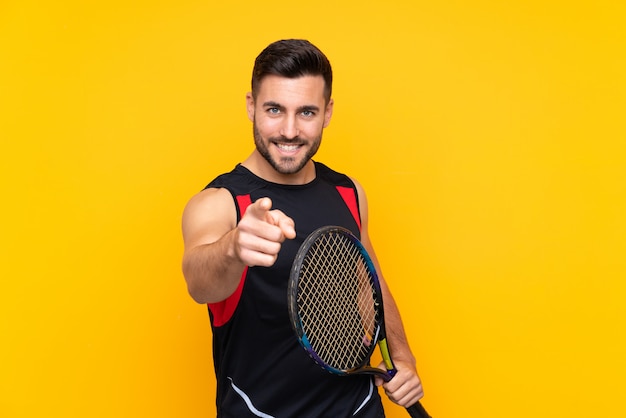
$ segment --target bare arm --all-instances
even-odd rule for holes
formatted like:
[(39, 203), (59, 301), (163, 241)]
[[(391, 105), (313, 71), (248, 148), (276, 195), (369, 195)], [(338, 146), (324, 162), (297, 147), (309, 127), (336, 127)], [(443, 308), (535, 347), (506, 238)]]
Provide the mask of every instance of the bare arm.
[(383, 380), (377, 377), (377, 384), (382, 385), (389, 398), (394, 402), (405, 407), (411, 406), (424, 396), (422, 386), (416, 370), (416, 361), (409, 346), (399, 310), (383, 275), (368, 233), (368, 209), (366, 195), (361, 185), (353, 179), (358, 191), (362, 226), (361, 231), (361, 240), (376, 267), (379, 276), (384, 304), (384, 310), (388, 344), (393, 360), (398, 372), (391, 381), (383, 384)]
[(194, 196), (187, 205), (183, 214), (182, 225), (184, 244), (183, 271), (190, 295), (199, 303), (219, 302), (230, 296), (236, 290), (245, 266), (270, 266), (275, 262), (282, 243), (285, 239), (295, 237), (294, 222), (279, 210), (271, 210), (272, 201), (267, 198), (259, 199), (249, 207), (240, 222), (236, 224), (236, 211), (234, 202), (229, 192), (224, 189), (207, 189)]

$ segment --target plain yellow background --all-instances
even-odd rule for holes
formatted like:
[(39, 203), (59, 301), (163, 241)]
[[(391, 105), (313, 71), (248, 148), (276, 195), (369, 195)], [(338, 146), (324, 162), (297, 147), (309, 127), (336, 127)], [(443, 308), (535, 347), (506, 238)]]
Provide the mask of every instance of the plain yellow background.
[[(308, 38), (326, 52), (335, 68), (335, 112), (317, 159), (358, 178), (369, 193), (372, 236), (385, 273), (400, 306), (425, 386), (424, 404), (435, 418), (625, 417), (626, 221), (626, 46), (624, 5), (621, 1), (335, 1), (331, 2), (171, 1), (59, 1), (3, 0), (0, 5), (0, 180), (1, 205), (0, 292), (0, 417), (211, 417), (215, 412), (209, 324), (205, 308), (189, 299), (181, 272), (180, 216), (186, 201), (212, 178), (247, 157), (253, 145), (244, 102), (254, 58), (270, 41), (292, 37)], [(405, 411), (388, 403), (388, 417), (405, 417)]]

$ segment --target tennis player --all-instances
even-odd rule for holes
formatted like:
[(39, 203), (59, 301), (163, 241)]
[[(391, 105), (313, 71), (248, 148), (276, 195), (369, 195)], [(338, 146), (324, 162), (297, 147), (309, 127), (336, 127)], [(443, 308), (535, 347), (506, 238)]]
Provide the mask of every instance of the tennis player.
[[(405, 407), (415, 404), (424, 394), (416, 369), (416, 361), (407, 342), (399, 312), (378, 265), (368, 234), (368, 210), (365, 192), (357, 181), (312, 159), (321, 144), (323, 130), (329, 125), (333, 112), (331, 65), (325, 55), (309, 41), (292, 39), (275, 42), (266, 47), (254, 61), (251, 90), (246, 96), (247, 113), (252, 125), (255, 148), (249, 156), (227, 173), (218, 176), (188, 202), (182, 220), (184, 244), (183, 271), (190, 295), (198, 303), (207, 304), (213, 335), (214, 366), (217, 382), (217, 417), (299, 417), (351, 417), (376, 418), (385, 417), (378, 386), (382, 388), (391, 401)], [(377, 267), (383, 292), (388, 343), (398, 372), (388, 383), (370, 376), (335, 376), (319, 368), (300, 346), (289, 321), (287, 302), (287, 282), (295, 254), (305, 238), (314, 230), (325, 225), (337, 225), (348, 229), (362, 241)], [(222, 146), (226, 146), (230, 138), (214, 138)]]

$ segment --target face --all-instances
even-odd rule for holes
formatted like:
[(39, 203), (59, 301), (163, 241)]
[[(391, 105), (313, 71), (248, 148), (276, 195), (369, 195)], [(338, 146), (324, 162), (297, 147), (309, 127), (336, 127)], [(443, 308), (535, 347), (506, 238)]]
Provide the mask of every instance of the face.
[(301, 171), (309, 162), (320, 146), (323, 129), (329, 124), (332, 113), (333, 102), (326, 103), (324, 96), (324, 79), (320, 76), (305, 76), (293, 79), (271, 75), (261, 81), (256, 99), (249, 92), (247, 96), (248, 115), (253, 124), (253, 129), (256, 148), (275, 172), (284, 175), (296, 174)]

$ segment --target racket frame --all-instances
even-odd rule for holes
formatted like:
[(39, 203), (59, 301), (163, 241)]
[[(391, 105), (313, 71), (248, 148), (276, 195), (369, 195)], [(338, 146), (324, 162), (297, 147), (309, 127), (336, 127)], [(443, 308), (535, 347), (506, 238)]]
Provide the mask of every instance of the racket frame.
[[(385, 331), (384, 308), (381, 288), (376, 267), (360, 240), (348, 229), (338, 226), (325, 226), (315, 230), (307, 237), (298, 250), (291, 269), (288, 290), (288, 301), (291, 324), (297, 335), (301, 345), (317, 364), (330, 373), (338, 375), (366, 374), (379, 376), (388, 382), (397, 372), (389, 354)], [(306, 257), (313, 244), (324, 234), (341, 234), (349, 240), (359, 252), (369, 271), (370, 284), (373, 289), (374, 302), (377, 312), (374, 336), (369, 351), (361, 364), (349, 369), (340, 369), (327, 364), (316, 352), (307, 336), (300, 318), (297, 300), (301, 268)], [(378, 344), (387, 371), (369, 365), (369, 361)]]
[[(344, 376), (355, 374), (366, 374), (379, 376), (386, 382), (390, 381), (395, 375), (397, 371), (392, 361), (386, 338), (383, 298), (377, 270), (369, 255), (361, 242), (352, 232), (345, 228), (337, 226), (326, 226), (317, 229), (308, 236), (300, 247), (294, 260), (290, 274), (288, 289), (288, 303), (290, 319), (301, 345), (315, 362), (325, 370), (333, 374)], [(329, 365), (315, 352), (306, 334), (298, 312), (297, 298), (298, 294), (298, 285), (302, 263), (313, 243), (322, 235), (333, 232), (347, 236), (359, 251), (365, 261), (370, 272), (370, 281), (374, 291), (374, 300), (378, 312), (374, 335), (372, 342), (362, 364), (350, 369), (342, 370)], [(379, 347), (387, 372), (369, 365), (370, 358), (377, 345)], [(418, 402), (406, 408), (410, 416), (416, 418), (430, 418), (430, 416), (421, 404)]]

